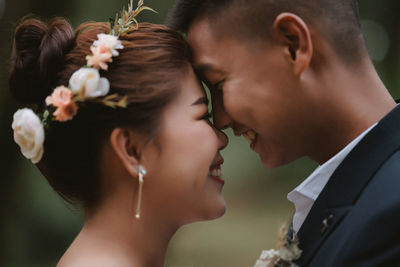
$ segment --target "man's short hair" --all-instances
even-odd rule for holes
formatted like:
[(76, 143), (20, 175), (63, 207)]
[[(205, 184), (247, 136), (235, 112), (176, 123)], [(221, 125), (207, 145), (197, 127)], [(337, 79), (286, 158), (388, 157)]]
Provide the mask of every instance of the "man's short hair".
[(313, 28), (318, 30), (331, 45), (339, 57), (346, 63), (355, 63), (360, 61), (367, 53), (365, 42), (361, 29), (357, 1), (352, 0), (238, 0), (177, 0), (174, 7), (170, 12), (167, 23), (173, 29), (186, 33), (194, 21), (201, 19), (207, 19), (213, 27), (214, 34), (229, 34), (235, 37), (250, 41), (259, 39), (264, 40), (270, 36), (270, 30), (275, 19), (280, 13), (289, 12), (297, 15), (303, 19), (305, 23)]

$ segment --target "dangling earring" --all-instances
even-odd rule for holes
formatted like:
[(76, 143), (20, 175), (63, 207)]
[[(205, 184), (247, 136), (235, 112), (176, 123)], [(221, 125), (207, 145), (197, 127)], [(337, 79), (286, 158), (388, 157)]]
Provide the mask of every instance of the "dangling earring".
[(145, 176), (147, 172), (143, 165), (137, 165), (136, 172), (138, 175), (139, 188), (138, 191), (138, 198), (136, 212), (136, 218), (139, 219), (140, 219), (140, 213), (142, 194), (142, 190), (144, 181), (143, 177)]

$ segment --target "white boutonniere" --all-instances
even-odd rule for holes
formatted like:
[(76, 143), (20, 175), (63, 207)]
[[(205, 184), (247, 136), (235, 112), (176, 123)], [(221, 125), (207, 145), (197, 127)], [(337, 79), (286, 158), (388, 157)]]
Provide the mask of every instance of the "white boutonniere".
[(299, 266), (293, 262), (300, 258), (302, 253), (298, 246), (299, 242), (297, 236), (292, 239), (287, 237), (287, 226), (282, 226), (279, 232), (279, 241), (276, 249), (264, 250), (262, 252), (254, 267), (296, 267)]

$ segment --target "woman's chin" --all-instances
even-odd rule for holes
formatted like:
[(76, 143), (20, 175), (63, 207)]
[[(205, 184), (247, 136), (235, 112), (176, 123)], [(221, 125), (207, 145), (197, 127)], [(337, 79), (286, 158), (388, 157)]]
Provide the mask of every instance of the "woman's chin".
[(212, 207), (210, 207), (207, 211), (206, 216), (204, 216), (202, 220), (206, 221), (207, 220), (213, 220), (217, 219), (221, 217), (225, 214), (226, 210), (226, 205), (225, 200), (221, 197), (218, 201), (214, 203)]
[(226, 205), (224, 200), (222, 199), (217, 202), (211, 207), (205, 208), (202, 212), (198, 213), (198, 215), (188, 219), (184, 224), (187, 224), (196, 222), (213, 220), (217, 219), (221, 217), (225, 214), (226, 210)]
[(225, 214), (226, 210), (226, 206), (225, 201), (224, 203), (219, 210), (215, 215), (215, 216), (210, 219), (211, 220), (217, 219), (221, 217)]

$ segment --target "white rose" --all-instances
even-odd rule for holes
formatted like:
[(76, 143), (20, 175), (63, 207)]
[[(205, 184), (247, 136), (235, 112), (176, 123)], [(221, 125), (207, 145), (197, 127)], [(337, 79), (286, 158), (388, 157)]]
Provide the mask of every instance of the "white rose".
[(101, 78), (98, 70), (93, 68), (82, 68), (74, 72), (69, 81), (69, 85), (71, 90), (74, 94), (78, 94), (84, 97), (91, 98), (99, 97), (100, 96), (104, 96), (108, 94), (110, 85), (108, 80), (105, 78)]
[(40, 119), (31, 109), (25, 108), (23, 109), (19, 109), (14, 115), (13, 119), (12, 128), (14, 131), (14, 138), (15, 142), (19, 145), (22, 153), (25, 157), (29, 159), (35, 164), (41, 160), (43, 153), (44, 133), (44, 129)]
[(119, 52), (115, 49), (122, 49), (124, 48), (121, 41), (119, 40), (117, 36), (112, 35), (108, 34), (97, 34), (98, 40), (94, 41), (93, 46), (99, 46), (103, 45), (107, 47), (111, 50), (112, 54), (114, 57), (119, 55)]

